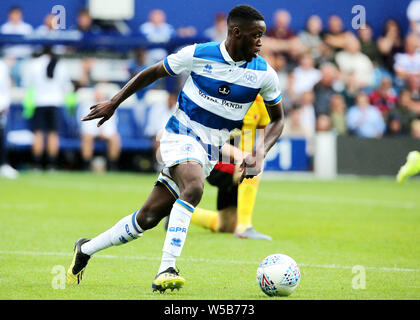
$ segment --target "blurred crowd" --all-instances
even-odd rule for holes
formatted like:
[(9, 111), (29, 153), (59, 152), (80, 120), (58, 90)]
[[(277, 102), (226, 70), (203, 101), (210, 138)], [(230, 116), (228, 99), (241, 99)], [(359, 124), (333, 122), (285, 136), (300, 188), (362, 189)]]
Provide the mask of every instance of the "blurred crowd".
[[(340, 135), (354, 135), (359, 137), (372, 138), (405, 136), (420, 139), (420, 1), (414, 0), (407, 7), (408, 30), (404, 34), (399, 21), (390, 18), (384, 22), (382, 32), (376, 36), (368, 22), (356, 30), (347, 30), (340, 15), (332, 15), (325, 21), (315, 14), (309, 17), (303, 30), (292, 30), (291, 23), (293, 18), (287, 10), (281, 8), (273, 13), (273, 25), (268, 25), (261, 54), (277, 72), (280, 81), (286, 115), (286, 123), (283, 136), (304, 137), (310, 142), (318, 131), (333, 131)], [(94, 91), (91, 104), (107, 98), (108, 93), (92, 76), (92, 65), (101, 58), (98, 50), (86, 51), (60, 45), (44, 48), (25, 45), (5, 45), (2, 49), (2, 58), (0, 62), (0, 110), (3, 124), (0, 137), (4, 139), (5, 115), (10, 102), (8, 91), (10, 87), (36, 88), (34, 96), (35, 112), (34, 141), (32, 150), (35, 163), (39, 163), (45, 148), (49, 166), (55, 167), (59, 144), (56, 127), (46, 124), (57, 116), (54, 111), (37, 112), (41, 107), (58, 108), (64, 104), (67, 93), (91, 87)], [(92, 35), (104, 33), (126, 34), (131, 31), (116, 25), (104, 24), (94, 20), (86, 9), (81, 9), (74, 24), (66, 30), (54, 28), (54, 16), (47, 13), (42, 26), (32, 26), (24, 21), (22, 8), (12, 7), (8, 14), (8, 20), (0, 25), (0, 34), (29, 34), (48, 35), (69, 31)], [(167, 22), (165, 12), (159, 8), (149, 12), (148, 21), (140, 23), (138, 29), (130, 32), (141, 35), (151, 43), (165, 43), (176, 37), (192, 38), (202, 36), (212, 41), (222, 41), (227, 35), (226, 14), (222, 12), (215, 13), (214, 23), (200, 35), (194, 26), (187, 26), (176, 29)], [(158, 82), (136, 94), (136, 109), (137, 121), (144, 122), (144, 97), (149, 90), (162, 90), (167, 93), (164, 104), (160, 101), (154, 112), (149, 112), (146, 126), (147, 136), (154, 139), (174, 108), (177, 94), (185, 78), (181, 77), (174, 80)], [(93, 155), (93, 140), (99, 136), (109, 142), (108, 158), (111, 168), (116, 166), (121, 148), (121, 144), (115, 122), (110, 124), (110, 128), (104, 128), (102, 132), (89, 128), (81, 128), (82, 154), (84, 166), (88, 168)], [(166, 48), (138, 48), (128, 53), (125, 66), (128, 76), (118, 82), (119, 87), (137, 73), (152, 64), (162, 59), (169, 53)], [(69, 71), (60, 65), (60, 57), (78, 54), (80, 58), (81, 72), (77, 79), (70, 79)], [(23, 63), (31, 58), (30, 72), (23, 72)], [(0, 151), (1, 161), (5, 162), (4, 152)], [(47, 136), (45, 146), (43, 133)]]

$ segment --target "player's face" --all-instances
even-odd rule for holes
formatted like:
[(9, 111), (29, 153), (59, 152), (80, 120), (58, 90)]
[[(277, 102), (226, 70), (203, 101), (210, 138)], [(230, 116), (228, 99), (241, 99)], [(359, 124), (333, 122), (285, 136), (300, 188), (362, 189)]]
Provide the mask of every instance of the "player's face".
[(266, 25), (264, 21), (254, 21), (241, 27), (242, 35), (241, 48), (242, 54), (245, 61), (250, 62), (254, 58), (256, 58), (261, 48), (262, 42), (261, 38), (264, 34), (266, 30)]

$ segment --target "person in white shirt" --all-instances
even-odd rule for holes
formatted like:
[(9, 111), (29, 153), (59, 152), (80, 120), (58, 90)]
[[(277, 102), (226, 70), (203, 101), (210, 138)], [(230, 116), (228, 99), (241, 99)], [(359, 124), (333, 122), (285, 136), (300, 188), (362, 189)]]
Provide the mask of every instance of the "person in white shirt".
[(407, 8), (407, 17), (409, 21), (410, 25), (411, 31), (419, 36), (420, 36), (420, 0), (412, 0), (409, 4)]
[(342, 73), (347, 84), (351, 83), (352, 87), (355, 87), (359, 89), (367, 88), (373, 84), (374, 76), (374, 70), (372, 62), (366, 55), (361, 52), (361, 46), (359, 40), (354, 36), (349, 36), (345, 44), (345, 49), (341, 51), (336, 54), (335, 59), (339, 68)]
[(34, 133), (34, 139), (32, 151), (36, 168), (40, 170), (45, 147), (44, 144), (44, 134), (47, 133), (47, 140), (48, 168), (53, 170), (56, 166), (59, 149), (59, 138), (58, 134), (60, 119), (60, 112), (59, 108), (64, 105), (65, 94), (71, 89), (71, 85), (67, 71), (64, 65), (60, 63), (55, 55), (53, 55), (50, 48), (45, 48), (42, 55), (32, 60), (26, 70), (24, 77), (24, 85), (28, 88), (33, 88), (36, 108), (32, 120), (32, 129)]
[[(30, 57), (33, 51), (31, 47), (27, 45), (8, 45), (3, 47), (3, 54), (11, 63), (11, 67), (10, 71), (12, 79), (15, 83), (15, 85), (20, 86), (21, 84), (21, 77), (20, 75), (22, 63), (22, 59)], [(30, 24), (23, 22), (23, 16), (21, 8), (17, 7), (10, 7), (8, 14), (8, 21), (0, 26), (0, 34), (28, 35), (33, 32), (33, 28)]]
[[(149, 16), (148, 21), (140, 25), (139, 31), (149, 42), (158, 43), (166, 43), (175, 35), (175, 31), (174, 27), (166, 22), (166, 15), (164, 11), (159, 9), (155, 9), (150, 12)], [(148, 63), (152, 64), (162, 59), (167, 55), (167, 51), (162, 48), (157, 48), (149, 50), (148, 55), (149, 59)]]
[(306, 29), (301, 31), (298, 35), (300, 40), (305, 47), (307, 52), (309, 52), (314, 59), (320, 58), (322, 54), (322, 49), (323, 43), (321, 35), (322, 35), (323, 24), (321, 18), (317, 15), (313, 15), (308, 18), (306, 25)]
[(314, 58), (308, 53), (302, 55), (299, 61), (299, 66), (296, 67), (293, 72), (293, 82), (291, 90), (296, 101), (300, 99), (301, 95), (305, 92), (312, 91), (314, 87), (320, 80), (322, 76), (321, 71), (315, 68), (314, 63), (315, 65)]
[(213, 26), (209, 28), (204, 31), (204, 35), (210, 39), (211, 41), (220, 42), (224, 40), (226, 38), (227, 34), (227, 25), (226, 16), (224, 13), (220, 12), (216, 13)]
[(397, 53), (395, 56), (394, 70), (399, 79), (405, 81), (412, 75), (416, 76), (420, 76), (420, 52), (418, 52), (420, 45), (419, 37), (412, 33), (407, 35), (405, 39), (405, 53)]
[(6, 135), (6, 128), (7, 114), (10, 102), (10, 83), (9, 70), (7, 65), (4, 61), (0, 60), (0, 176), (11, 179), (14, 179), (18, 177), (18, 171), (11, 167), (7, 162)]

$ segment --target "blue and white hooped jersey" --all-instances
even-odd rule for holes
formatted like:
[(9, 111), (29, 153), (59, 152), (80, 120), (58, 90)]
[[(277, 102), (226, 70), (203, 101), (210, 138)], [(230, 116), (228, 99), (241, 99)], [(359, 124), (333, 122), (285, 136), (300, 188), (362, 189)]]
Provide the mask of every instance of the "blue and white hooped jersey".
[(201, 44), (196, 44), (185, 47), (176, 53), (169, 55), (164, 61), (164, 67), (169, 74), (174, 76), (186, 71), (190, 74), (178, 98), (178, 106), (174, 114), (169, 120), (165, 128), (169, 132), (193, 136), (200, 142), (210, 155), (217, 156), (221, 146), (229, 139), (231, 130), (242, 127), (242, 120), (258, 94), (262, 96), (266, 105), (275, 105), (281, 100), (282, 96), (277, 75), (274, 70), (263, 58), (258, 56), (250, 62), (243, 61), (237, 62), (233, 61), (226, 50), (224, 41), (220, 43), (213, 42)]

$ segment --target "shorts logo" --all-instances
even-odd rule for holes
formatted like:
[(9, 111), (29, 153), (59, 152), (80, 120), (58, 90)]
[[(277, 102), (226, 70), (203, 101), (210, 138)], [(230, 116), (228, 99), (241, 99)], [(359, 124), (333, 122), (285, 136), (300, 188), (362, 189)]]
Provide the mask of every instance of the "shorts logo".
[(226, 96), (230, 94), (231, 90), (227, 85), (223, 85), (218, 88), (218, 93), (223, 96)]
[(172, 246), (181, 247), (181, 242), (182, 242), (180, 238), (174, 238), (171, 240), (171, 244)]
[(182, 146), (182, 151), (185, 152), (191, 152), (195, 149), (194, 148), (192, 144), (187, 144)]
[(251, 84), (255, 84), (257, 81), (257, 76), (254, 72), (250, 71), (248, 71), (244, 74), (243, 78), (246, 83)]

